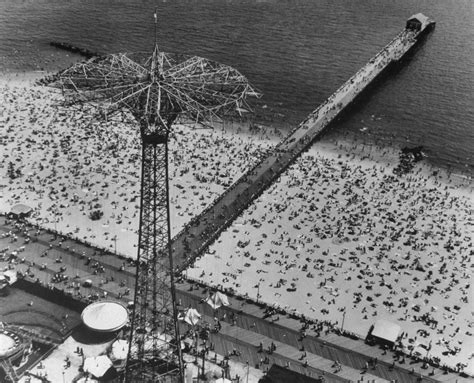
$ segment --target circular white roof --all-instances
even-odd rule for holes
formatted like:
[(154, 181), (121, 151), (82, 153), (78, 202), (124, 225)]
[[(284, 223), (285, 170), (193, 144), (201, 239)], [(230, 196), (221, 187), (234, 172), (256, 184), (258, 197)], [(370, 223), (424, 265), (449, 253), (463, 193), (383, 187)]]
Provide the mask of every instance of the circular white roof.
[(126, 324), (128, 320), (128, 313), (125, 307), (116, 302), (106, 301), (99, 301), (91, 304), (84, 309), (81, 316), (84, 324), (91, 329), (95, 331), (104, 332), (114, 331), (118, 330)]
[(8, 335), (1, 333), (0, 334), (0, 356), (4, 356), (6, 355), (13, 350), (16, 346), (16, 342), (13, 338)]

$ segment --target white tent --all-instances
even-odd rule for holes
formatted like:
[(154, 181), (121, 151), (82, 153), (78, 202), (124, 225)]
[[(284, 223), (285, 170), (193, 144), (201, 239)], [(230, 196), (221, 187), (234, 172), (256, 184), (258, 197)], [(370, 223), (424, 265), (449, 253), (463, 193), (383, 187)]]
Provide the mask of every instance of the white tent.
[(371, 335), (380, 339), (393, 343), (395, 343), (401, 331), (401, 327), (394, 323), (383, 319), (379, 319), (374, 325)]
[(193, 326), (197, 324), (201, 318), (201, 314), (195, 309), (193, 308), (189, 308), (181, 319), (185, 321), (187, 323)]
[(10, 210), (10, 214), (20, 217), (21, 216), (25, 216), (31, 213), (33, 209), (29, 206), (25, 204), (21, 204), (21, 203), (13, 206)]
[(124, 360), (128, 357), (127, 356), (129, 345), (129, 343), (125, 340), (120, 340), (120, 339), (115, 341), (112, 345), (111, 351), (110, 355), (112, 359), (119, 360)]
[(87, 358), (85, 359), (83, 368), (85, 372), (89, 373), (98, 378), (103, 377), (113, 364), (110, 359), (105, 355), (99, 355), (101, 356)]
[(216, 292), (211, 296), (206, 299), (206, 303), (210, 305), (213, 309), (217, 309), (222, 306), (229, 306), (230, 304), (228, 300), (227, 296), (219, 292)]

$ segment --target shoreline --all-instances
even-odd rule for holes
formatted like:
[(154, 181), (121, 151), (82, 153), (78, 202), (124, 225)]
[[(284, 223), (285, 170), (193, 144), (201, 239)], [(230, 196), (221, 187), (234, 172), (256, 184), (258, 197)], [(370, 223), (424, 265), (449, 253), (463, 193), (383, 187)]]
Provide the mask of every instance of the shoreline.
[[(335, 133), (330, 131), (321, 138), (318, 142), (332, 144), (336, 144), (339, 142), (344, 142), (345, 146), (358, 144), (373, 149), (378, 149), (391, 154), (394, 152), (398, 153), (403, 146), (392, 143), (387, 146), (385, 141), (378, 140), (373, 135), (365, 136), (358, 135), (353, 131), (348, 131)], [(33, 86), (37, 80), (56, 73), (60, 69), (57, 64), (42, 70), (8, 71), (0, 71), (0, 87), (9, 83), (18, 86)], [(426, 156), (422, 162), (426, 167), (439, 172), (444, 177), (451, 177), (458, 180), (458, 184), (468, 184), (474, 181), (473, 174), (460, 165), (456, 169), (450, 165), (440, 166), (437, 161), (433, 162), (429, 160), (430, 156)], [(279, 121), (277, 117), (273, 115), (278, 111), (272, 110), (269, 114), (270, 120), (262, 117), (261, 121), (255, 121), (255, 125), (261, 127), (262, 131), (267, 130), (272, 130), (272, 140), (276, 140), (274, 145), (286, 136), (295, 125), (285, 120)], [(71, 58), (79, 56), (73, 54), (72, 57), (66, 55), (68, 64), (78, 61)], [(408, 143), (404, 146), (409, 147), (418, 146), (420, 143)], [(267, 105), (257, 107), (266, 109)], [(248, 126), (248, 122), (244, 121), (243, 124)], [(370, 130), (374, 130), (374, 126), (371, 126)], [(383, 125), (383, 120), (379, 122)]]

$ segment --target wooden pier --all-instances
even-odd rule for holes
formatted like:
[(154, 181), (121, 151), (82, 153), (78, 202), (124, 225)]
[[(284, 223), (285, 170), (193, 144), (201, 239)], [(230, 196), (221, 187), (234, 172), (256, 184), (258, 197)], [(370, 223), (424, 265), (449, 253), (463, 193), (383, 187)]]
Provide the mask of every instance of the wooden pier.
[[(238, 180), (210, 206), (203, 212), (192, 220), (180, 233), (173, 238), (174, 262), (179, 270), (183, 270), (193, 263), (245, 209), (274, 182), (278, 179), (280, 175), (332, 125), (348, 106), (354, 103), (364, 92), (381, 74), (403, 58), (434, 26), (434, 22), (419, 13), (408, 20), (407, 27), (403, 30), (349, 79), (332, 95), (316, 109), (285, 138), (269, 155), (251, 169)], [(419, 24), (419, 28), (411, 27), (410, 20), (423, 19)]]

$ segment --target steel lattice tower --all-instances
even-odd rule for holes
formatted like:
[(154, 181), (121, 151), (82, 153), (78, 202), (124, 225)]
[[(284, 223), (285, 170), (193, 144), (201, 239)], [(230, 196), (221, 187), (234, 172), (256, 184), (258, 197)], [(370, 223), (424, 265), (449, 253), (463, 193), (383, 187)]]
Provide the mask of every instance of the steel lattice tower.
[[(177, 315), (171, 246), (168, 170), (168, 138), (171, 125), (178, 115), (167, 105), (150, 105), (154, 102), (161, 102), (160, 98), (143, 97), (138, 102), (133, 113), (140, 124), (140, 132), (142, 147), (141, 194), (139, 229), (139, 241), (134, 302), (130, 335), (130, 345), (127, 360), (125, 382), (181, 382), (183, 369)], [(160, 93), (158, 81), (160, 77), (158, 64), (159, 52), (156, 45), (151, 64), (150, 77), (151, 86), (147, 94)], [(148, 112), (147, 109), (160, 111), (160, 115)]]
[[(141, 197), (139, 236), (139, 244), (134, 303), (134, 310), (132, 316), (131, 339), (127, 368), (127, 382), (152, 381), (157, 381), (156, 376), (174, 375), (182, 369), (181, 362), (180, 348), (176, 347), (179, 334), (177, 325), (174, 292), (172, 256), (170, 258), (169, 202), (167, 153), (168, 149), (167, 141), (168, 137), (168, 132), (157, 132), (153, 134), (142, 134), (142, 164)], [(135, 358), (132, 349), (134, 344), (137, 348)]]
[(252, 88), (245, 77), (233, 68), (199, 57), (168, 54), (160, 51), (155, 40), (155, 48), (151, 56), (144, 54), (113, 54), (78, 63), (56, 75), (52, 81), (54, 85), (61, 88), (68, 106), (80, 106), (91, 103), (99, 112), (92, 115), (97, 118), (105, 118), (116, 113), (134, 116), (128, 122), (139, 125), (142, 145), (141, 197), (138, 247), (134, 307), (131, 319), (130, 343), (125, 374), (125, 382), (182, 382), (183, 370), (177, 319), (170, 227), (168, 155), (168, 140), (172, 125), (178, 117), (201, 123), (223, 115), (240, 113), (249, 109), (246, 103), (247, 96), (259, 96)]

